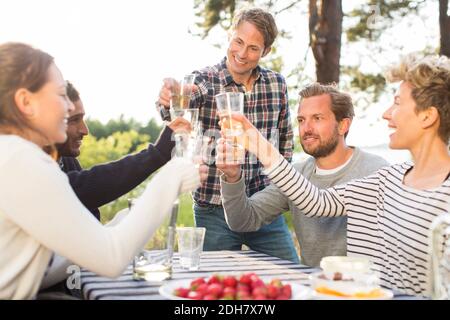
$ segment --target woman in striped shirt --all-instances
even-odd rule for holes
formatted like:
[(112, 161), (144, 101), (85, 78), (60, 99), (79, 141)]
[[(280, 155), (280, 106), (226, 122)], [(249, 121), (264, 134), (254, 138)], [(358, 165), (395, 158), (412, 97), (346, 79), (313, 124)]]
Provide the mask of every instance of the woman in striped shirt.
[[(390, 148), (410, 150), (413, 161), (382, 168), (373, 175), (325, 190), (319, 190), (294, 169), (256, 130), (244, 116), (236, 115), (235, 119), (241, 121), (248, 133), (246, 148), (257, 156), (265, 168), (265, 172), (269, 177), (295, 204), (298, 208), (308, 216), (335, 216), (348, 215), (347, 239), (347, 250), (349, 255), (370, 257), (380, 278), (382, 286), (413, 295), (430, 296), (430, 267), (429, 228), (434, 218), (450, 210), (450, 157), (448, 151), (448, 144), (450, 133), (450, 60), (445, 57), (430, 56), (422, 58), (415, 56), (408, 56), (398, 66), (391, 68), (388, 74), (388, 80), (401, 82), (398, 92), (395, 96), (393, 105), (386, 110), (383, 116), (392, 132), (390, 136)], [(226, 149), (222, 143), (222, 150), (218, 156), (226, 156)]]

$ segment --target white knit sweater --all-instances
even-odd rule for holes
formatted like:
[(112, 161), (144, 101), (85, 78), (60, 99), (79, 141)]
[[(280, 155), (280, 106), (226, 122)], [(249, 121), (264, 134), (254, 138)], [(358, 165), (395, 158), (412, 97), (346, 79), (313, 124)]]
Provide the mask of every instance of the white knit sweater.
[(190, 161), (176, 158), (170, 161), (153, 178), (129, 214), (116, 225), (109, 227), (102, 226), (81, 203), (72, 190), (66, 176), (59, 168), (57, 164), (35, 144), (14, 135), (0, 135), (0, 299), (20, 299), (33, 298), (38, 290), (53, 252), (77, 264), (103, 276), (118, 277), (133, 257), (142, 247), (170, 211), (179, 193), (194, 190), (198, 185), (199, 179), (198, 171)]

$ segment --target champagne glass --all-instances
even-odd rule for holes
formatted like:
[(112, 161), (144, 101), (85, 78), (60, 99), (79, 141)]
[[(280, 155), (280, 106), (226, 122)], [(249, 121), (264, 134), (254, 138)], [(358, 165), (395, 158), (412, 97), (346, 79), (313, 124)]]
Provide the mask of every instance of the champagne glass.
[(233, 151), (230, 159), (226, 159), (228, 163), (243, 163), (245, 156), (245, 150), (239, 142), (240, 139), (242, 141), (244, 132), (242, 123), (232, 118), (232, 114), (243, 114), (244, 100), (244, 94), (241, 92), (227, 92), (218, 94), (215, 96), (217, 111), (220, 118), (221, 125), (221, 129), (225, 136), (227, 144), (231, 146)]
[(195, 78), (195, 74), (186, 74), (180, 81), (172, 80), (171, 87), (171, 91), (170, 108), (176, 110), (185, 109), (189, 109), (190, 101), (191, 97), (192, 89), (194, 85)]

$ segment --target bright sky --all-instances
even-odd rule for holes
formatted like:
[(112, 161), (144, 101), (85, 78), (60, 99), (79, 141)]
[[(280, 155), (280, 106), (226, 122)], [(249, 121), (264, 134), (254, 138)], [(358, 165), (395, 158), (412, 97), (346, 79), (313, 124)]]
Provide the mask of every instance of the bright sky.
[[(227, 47), (225, 30), (215, 30), (213, 39), (203, 40), (188, 33), (194, 24), (193, 0), (167, 0), (161, 1), (131, 0), (15, 0), (2, 3), (2, 13), (0, 21), (0, 43), (7, 41), (19, 41), (28, 43), (52, 54), (67, 80), (71, 80), (80, 91), (88, 116), (105, 122), (122, 114), (127, 118), (132, 117), (143, 123), (154, 117), (158, 117), (154, 105), (163, 78), (169, 76), (177, 78), (198, 68), (217, 63), (224, 55)], [(343, 50), (342, 59), (343, 63), (356, 62), (361, 68), (378, 69), (393, 61), (397, 60), (400, 54), (422, 49), (431, 33), (437, 40), (438, 31), (437, 6), (434, 0), (422, 14), (423, 18), (403, 22), (393, 31), (386, 34), (382, 41), (386, 48), (369, 63), (360, 60), (356, 46), (350, 52)], [(286, 72), (305, 56), (308, 44), (307, 1), (295, 10), (277, 17), (278, 27), (292, 32), (293, 39), (281, 41), (278, 51), (284, 58)], [(371, 145), (387, 142), (386, 124), (378, 119), (389, 102), (390, 96), (376, 106), (371, 107), (365, 119), (355, 119), (349, 138), (350, 142), (359, 145)], [(313, 58), (310, 52), (307, 58), (311, 66), (304, 71), (309, 78), (314, 78)], [(391, 52), (392, 43), (401, 44), (405, 47), (404, 52)], [(280, 0), (276, 2), (281, 8), (287, 0)], [(221, 43), (221, 48), (213, 47), (213, 43)], [(348, 5), (350, 1), (344, 1), (344, 11)]]

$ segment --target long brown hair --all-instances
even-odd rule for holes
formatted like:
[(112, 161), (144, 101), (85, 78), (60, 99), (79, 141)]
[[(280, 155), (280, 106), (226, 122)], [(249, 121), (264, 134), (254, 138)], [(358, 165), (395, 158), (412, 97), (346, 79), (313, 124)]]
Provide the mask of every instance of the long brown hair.
[[(23, 43), (5, 43), (0, 46), (0, 133), (14, 133), (22, 135), (26, 135), (26, 130), (38, 131), (34, 128), (32, 128), (28, 121), (16, 106), (14, 97), (17, 90), (24, 88), (34, 93), (40, 90), (48, 80), (48, 70), (55, 59), (50, 55), (40, 50)], [(43, 149), (53, 157), (55, 148), (50, 146)]]

